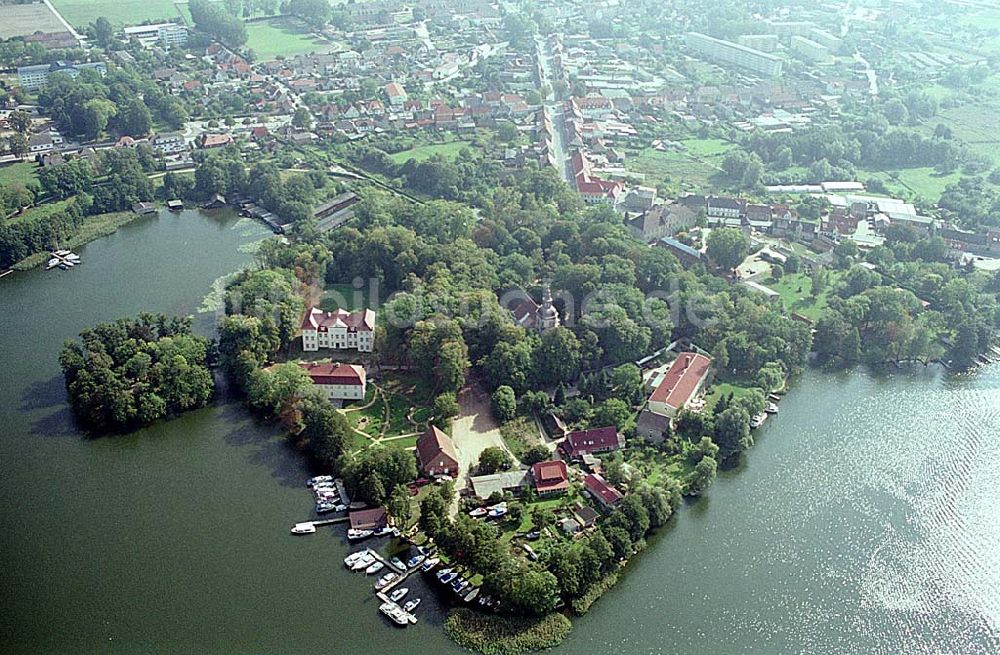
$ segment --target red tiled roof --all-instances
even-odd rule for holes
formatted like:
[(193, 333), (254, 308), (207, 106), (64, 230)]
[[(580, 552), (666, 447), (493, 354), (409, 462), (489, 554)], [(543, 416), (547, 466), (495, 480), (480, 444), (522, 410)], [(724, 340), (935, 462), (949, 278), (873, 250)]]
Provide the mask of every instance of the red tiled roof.
[(708, 373), (711, 366), (711, 360), (703, 355), (691, 352), (682, 352), (677, 357), (661, 382), (653, 392), (649, 399), (652, 402), (662, 402), (675, 409), (680, 409), (690, 400), (698, 386)]
[(338, 308), (330, 312), (323, 312), (320, 308), (312, 307), (306, 313), (301, 326), (302, 330), (313, 330), (324, 332), (335, 327), (346, 327), (349, 332), (371, 332), (374, 328), (375, 315), (373, 310), (368, 309), (350, 313)]
[(612, 486), (601, 476), (597, 474), (588, 474), (584, 480), (584, 484), (585, 488), (602, 501), (607, 506), (612, 507), (618, 504), (624, 499), (624, 495), (618, 490)]
[(615, 426), (608, 426), (600, 428), (571, 432), (561, 445), (562, 450), (571, 457), (578, 456), (584, 454), (618, 449), (622, 446), (622, 442)]
[(450, 459), (456, 469), (458, 465), (458, 458), (451, 438), (435, 426), (431, 425), (419, 438), (416, 444), (417, 454), (423, 468), (436, 467), (436, 462), (440, 461), (442, 457)]
[(560, 460), (536, 462), (531, 468), (532, 476), (537, 490), (541, 493), (545, 493), (569, 489), (568, 470), (566, 464)]
[(314, 384), (337, 385), (364, 385), (366, 381), (366, 372), (362, 366), (331, 362), (323, 363), (303, 363), (298, 365), (306, 370), (310, 376)]

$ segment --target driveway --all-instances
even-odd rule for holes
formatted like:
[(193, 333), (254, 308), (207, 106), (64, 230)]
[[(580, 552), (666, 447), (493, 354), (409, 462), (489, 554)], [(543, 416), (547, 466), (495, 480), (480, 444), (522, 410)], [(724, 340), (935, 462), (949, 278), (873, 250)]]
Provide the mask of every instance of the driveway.
[[(489, 447), (498, 447), (510, 453), (501, 436), (498, 424), (492, 415), (489, 396), (477, 383), (471, 383), (460, 391), (458, 398), (460, 413), (454, 420), (452, 428), (452, 436), (458, 456), (460, 469), (456, 481), (456, 490), (461, 490), (468, 486), (468, 474), (475, 469), (481, 452)], [(457, 512), (457, 501), (452, 509)]]

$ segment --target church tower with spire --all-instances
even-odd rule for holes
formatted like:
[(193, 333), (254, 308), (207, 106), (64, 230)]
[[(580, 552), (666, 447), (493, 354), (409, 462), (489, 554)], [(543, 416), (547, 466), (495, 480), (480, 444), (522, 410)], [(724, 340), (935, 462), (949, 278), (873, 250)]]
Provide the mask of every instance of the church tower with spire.
[(534, 323), (537, 330), (543, 333), (560, 325), (560, 319), (558, 311), (554, 306), (549, 282), (546, 280), (543, 285), (543, 301), (537, 310)]

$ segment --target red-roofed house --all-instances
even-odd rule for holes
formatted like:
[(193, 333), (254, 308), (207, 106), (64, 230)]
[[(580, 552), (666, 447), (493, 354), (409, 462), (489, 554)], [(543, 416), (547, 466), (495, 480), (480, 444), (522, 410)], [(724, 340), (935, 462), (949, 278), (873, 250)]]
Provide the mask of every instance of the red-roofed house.
[(331, 362), (321, 363), (312, 362), (308, 363), (300, 363), (299, 366), (306, 370), (315, 386), (320, 389), (329, 400), (360, 400), (365, 398), (366, 390), (366, 371), (362, 366)]
[(549, 496), (564, 493), (569, 489), (568, 469), (564, 461), (558, 460), (534, 463), (531, 468), (531, 477), (537, 492), (541, 496)]
[(673, 416), (703, 390), (711, 372), (711, 359), (703, 355), (692, 352), (682, 352), (678, 356), (650, 397), (648, 403), (649, 411), (664, 416)]
[(579, 458), (586, 454), (594, 454), (615, 451), (624, 447), (624, 439), (613, 425), (607, 427), (571, 432), (559, 446), (563, 454), (570, 459)]
[(583, 200), (589, 204), (607, 203), (615, 205), (624, 193), (625, 187), (622, 182), (605, 180), (592, 175), (590, 163), (580, 150), (575, 150), (571, 156), (571, 164), (577, 189)]
[(204, 149), (209, 149), (223, 147), (232, 143), (233, 143), (233, 137), (227, 134), (206, 134), (202, 134), (199, 144)]
[(313, 307), (307, 311), (302, 324), (302, 346), (304, 351), (316, 351), (321, 348), (332, 349), (355, 349), (361, 352), (373, 352), (375, 313), (370, 308), (350, 313), (338, 308), (331, 312), (324, 312), (320, 309)]
[(584, 479), (584, 490), (600, 505), (607, 510), (612, 510), (616, 507), (623, 501), (624, 497), (622, 493), (609, 483), (600, 474), (588, 474)]
[(402, 86), (394, 81), (385, 86), (385, 93), (389, 103), (392, 106), (397, 106), (404, 105), (408, 99), (408, 95)]
[(451, 438), (435, 426), (431, 425), (418, 439), (416, 445), (416, 451), (421, 468), (427, 475), (434, 476), (447, 475), (456, 476), (459, 468), (457, 453)]

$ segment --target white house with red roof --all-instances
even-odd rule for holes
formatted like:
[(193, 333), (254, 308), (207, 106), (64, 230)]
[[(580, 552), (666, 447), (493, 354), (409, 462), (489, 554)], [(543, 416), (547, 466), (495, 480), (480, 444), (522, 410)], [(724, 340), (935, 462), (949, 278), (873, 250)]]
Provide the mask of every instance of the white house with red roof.
[(549, 496), (564, 493), (570, 488), (567, 464), (560, 460), (539, 462), (533, 464), (530, 470), (533, 483), (539, 496)]
[(704, 389), (710, 377), (712, 361), (709, 357), (693, 352), (681, 352), (674, 361), (662, 380), (654, 390), (648, 401), (648, 410), (655, 414), (671, 417), (681, 410)]
[(600, 506), (609, 511), (615, 509), (624, 499), (624, 495), (616, 488), (604, 479), (601, 475), (592, 473), (584, 477), (584, 491), (593, 498)]
[(404, 105), (408, 99), (408, 95), (402, 85), (396, 82), (391, 82), (384, 87), (386, 97), (390, 105), (396, 107)]
[(577, 190), (584, 202), (588, 204), (608, 204), (615, 206), (625, 192), (625, 185), (620, 181), (605, 180), (592, 175), (590, 162), (580, 150), (575, 150), (571, 156), (571, 165)]
[(370, 309), (348, 312), (339, 308), (328, 313), (314, 307), (307, 311), (301, 326), (303, 351), (317, 351), (321, 349), (349, 349), (361, 352), (372, 352), (374, 344), (375, 313)]
[(560, 450), (564, 456), (570, 459), (577, 459), (583, 456), (609, 452), (622, 449), (625, 443), (624, 439), (618, 432), (615, 426), (598, 428), (571, 432), (559, 446)]
[(331, 362), (319, 363), (315, 362), (303, 363), (299, 364), (309, 375), (314, 385), (323, 392), (328, 400), (361, 400), (365, 398), (366, 390), (366, 371), (362, 366)]

